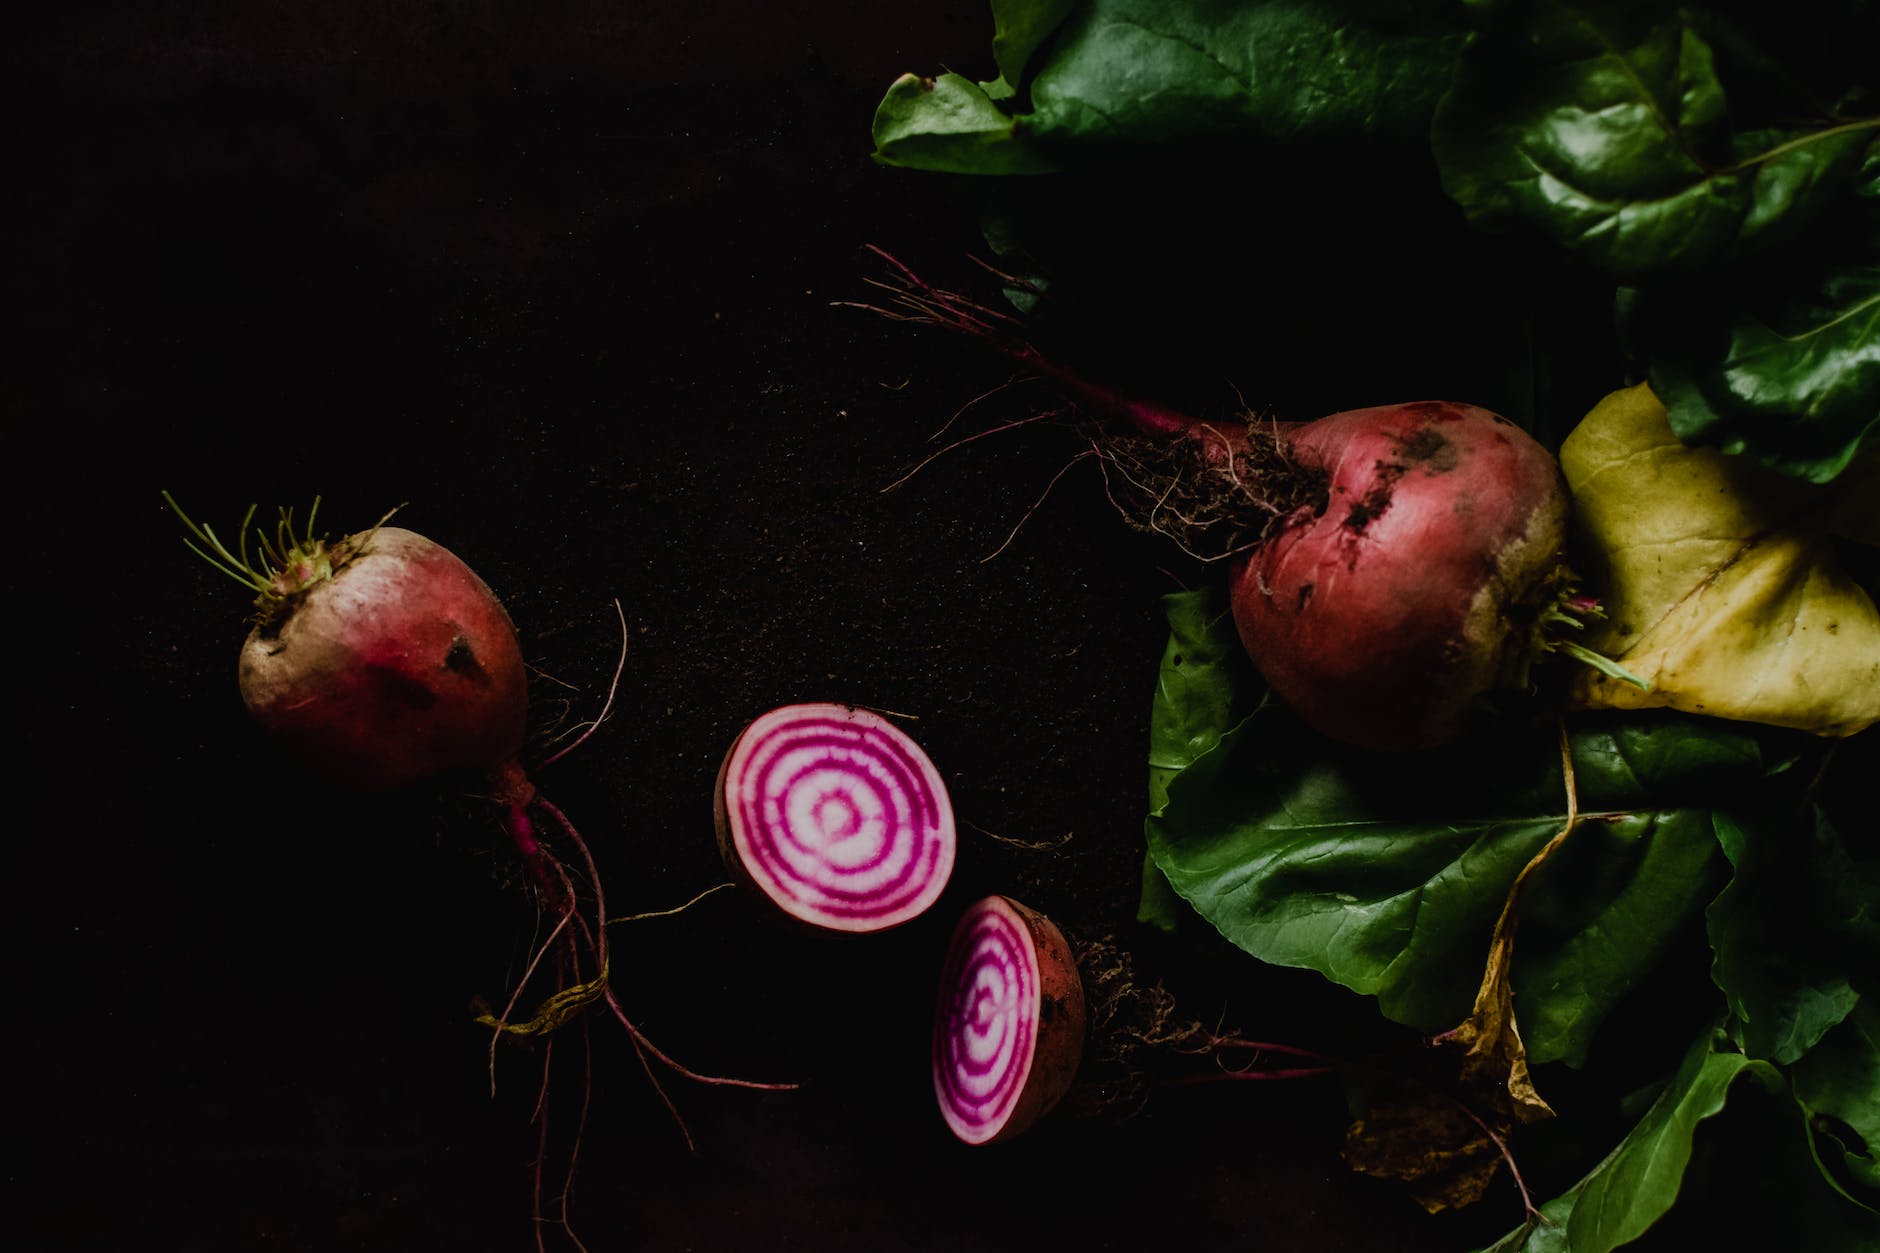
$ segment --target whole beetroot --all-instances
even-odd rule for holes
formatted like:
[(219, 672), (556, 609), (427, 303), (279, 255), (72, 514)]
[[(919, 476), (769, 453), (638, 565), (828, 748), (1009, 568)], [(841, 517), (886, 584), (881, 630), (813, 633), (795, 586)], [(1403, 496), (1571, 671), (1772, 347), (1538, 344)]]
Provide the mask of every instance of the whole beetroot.
[(538, 837), (535, 816), (544, 813), (585, 860), (588, 849), (557, 808), (538, 796), (520, 762), (528, 711), (526, 670), (512, 622), (488, 586), (452, 552), (421, 535), (385, 523), (330, 541), (317, 532), (318, 498), (301, 527), (284, 508), (272, 533), (250, 528), (256, 508), (250, 506), (231, 549), (208, 527), (195, 524), (165, 491), (164, 498), (193, 535), (192, 550), (254, 594), (254, 624), (241, 649), (238, 670), (240, 694), (251, 716), (289, 753), (334, 786), (357, 791), (383, 791), (462, 772), (501, 808), (503, 827), (546, 899), (565, 912), (573, 907), (572, 880)]
[[(891, 318), (963, 332), (1054, 385), (1087, 417), (1080, 437), (1103, 470), (1107, 491), (1133, 525), (1170, 536), (1190, 554), (1208, 560), (1230, 558), (1233, 615), (1244, 647), (1273, 690), (1318, 731), (1359, 747), (1400, 751), (1434, 747), (1461, 733), (1474, 706), (1498, 688), (1525, 686), (1533, 660), (1555, 650), (1640, 687), (1645, 683), (1569, 637), (1599, 605), (1575, 592), (1563, 552), (1568, 499), (1558, 465), (1547, 451), (1507, 419), (1469, 404), (1422, 401), (1343, 411), (1311, 422), (1210, 424), (1088, 381), (1039, 353), (1015, 317), (934, 285), (877, 248), (891, 268), (892, 306), (861, 305)], [(1023, 278), (993, 271), (1007, 287), (1043, 294)]]
[(1418, 402), (1346, 411), (1295, 427), (1286, 436), (1293, 457), (1326, 473), (1324, 506), (1293, 511), (1265, 540), (1235, 560), (1230, 580), (1233, 616), (1244, 647), (1273, 690), (1314, 727), (1349, 744), (1378, 749), (1416, 749), (1440, 744), (1460, 733), (1475, 702), (1491, 691), (1523, 681), (1536, 646), (1535, 628), (1562, 593), (1568, 499), (1557, 464), (1544, 448), (1507, 419), (1475, 406), (1445, 402)]
[(240, 693), (250, 714), (290, 752), (331, 782), (351, 789), (384, 791), (464, 768), (511, 774), (524, 740), (527, 711), (526, 672), (511, 620), (485, 583), (449, 550), (412, 531), (385, 526), (296, 557), (275, 577), (277, 605), (256, 624), (240, 651)]
[[(696, 1082), (770, 1090), (794, 1087), (698, 1073), (665, 1054), (631, 1021), (611, 983), (610, 924), (601, 876), (589, 847), (559, 808), (538, 793), (520, 763), (527, 718), (526, 671), (512, 622), (487, 585), (451, 551), (416, 533), (383, 525), (329, 542), (313, 531), (319, 500), (300, 529), (286, 509), (272, 535), (248, 532), (255, 508), (244, 517), (233, 549), (187, 517), (165, 491), (164, 497), (194, 537), (190, 548), (255, 594), (256, 622), (242, 648), (238, 672), (242, 699), (252, 717), (292, 755), (335, 786), (364, 792), (391, 789), (458, 772), (475, 772), (478, 786), (497, 805), (504, 830), (534, 882), (537, 902), (552, 919), (503, 1009), (479, 1013), (475, 1021), (490, 1029), (492, 1092), (498, 1039), (550, 1037), (541, 1052), (546, 1096), (554, 1033), (592, 1006), (601, 1005), (621, 1024), (660, 1096), (678, 1114), (653, 1072), (653, 1062)], [(539, 968), (561, 983), (531, 1017), (517, 1014), (523, 993)], [(534, 1220), (539, 1228), (548, 1124), (543, 1113), (533, 1192)], [(551, 845), (564, 845), (577, 855), (573, 871)], [(548, 760), (553, 761), (586, 738), (585, 733)], [(548, 839), (538, 829), (538, 817), (547, 819)]]

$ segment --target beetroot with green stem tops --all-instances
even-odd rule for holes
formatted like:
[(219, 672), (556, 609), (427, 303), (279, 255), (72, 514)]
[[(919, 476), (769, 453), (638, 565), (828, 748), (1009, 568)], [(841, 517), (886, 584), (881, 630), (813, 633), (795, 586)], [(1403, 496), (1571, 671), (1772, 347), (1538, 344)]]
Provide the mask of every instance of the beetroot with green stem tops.
[[(793, 1087), (696, 1073), (663, 1053), (630, 1021), (610, 981), (611, 950), (604, 888), (590, 849), (559, 808), (538, 794), (519, 760), (527, 721), (526, 671), (512, 623), (486, 584), (457, 556), (422, 535), (383, 524), (330, 542), (314, 533), (318, 499), (301, 529), (285, 509), (272, 535), (257, 531), (258, 546), (250, 553), (251, 505), (233, 549), (183, 514), (166, 492), (164, 497), (194, 536), (190, 548), (255, 594), (256, 622), (242, 648), (239, 674), (242, 699), (252, 717), (292, 755), (335, 787), (377, 792), (468, 771), (501, 809), (503, 827), (554, 920), (501, 1012), (482, 1012), (475, 1021), (490, 1029), (492, 1090), (497, 1040), (541, 1037), (545, 1086), (556, 1031), (593, 1005), (603, 1005), (624, 1028), (655, 1087), (672, 1110), (651, 1063), (702, 1083), (765, 1089)], [(515, 1016), (522, 994), (545, 963), (560, 985), (531, 1017)], [(539, 1223), (548, 1122), (542, 1113), (534, 1198)], [(547, 760), (554, 761), (584, 740), (606, 715), (605, 709), (586, 731)], [(563, 845), (576, 853), (573, 872), (555, 850)], [(536, 818), (548, 819), (545, 838)]]
[(956, 832), (950, 798), (938, 771), (921, 747), (884, 717), (857, 707), (825, 703), (790, 705), (767, 712), (744, 729), (723, 759), (714, 792), (714, 816), (721, 855), (733, 877), (788, 918), (816, 927), (845, 932), (874, 932), (897, 926), (925, 912), (943, 892), (955, 862)]
[(947, 1125), (958, 1139), (974, 1145), (996, 1142), (1019, 1134), (1058, 1103), (1070, 1089), (1081, 1061), (1086, 1023), (1084, 992), (1070, 945), (1051, 920), (1010, 898), (994, 894), (971, 905), (956, 928), (941, 977), (934, 1023), (932, 1070), (935, 1095)]
[(192, 550), (254, 592), (255, 622), (240, 652), (239, 690), (248, 713), (290, 754), (335, 787), (382, 792), (456, 772), (478, 772), (507, 813), (507, 830), (536, 880), (553, 897), (560, 895), (559, 873), (537, 841), (530, 811), (539, 800), (519, 761), (527, 722), (527, 672), (511, 620), (488, 586), (456, 555), (420, 534), (383, 524), (330, 542), (316, 533), (318, 499), (300, 531), (285, 509), (272, 536), (257, 530), (255, 551), (249, 549), (250, 506), (233, 552), (208, 528), (194, 524), (165, 492), (163, 496), (194, 536)]
[(522, 748), (527, 712), (526, 674), (515, 633), (506, 612), (480, 578), (448, 550), (408, 530), (386, 526), (294, 558), (265, 595), (273, 600), (241, 649), (240, 691), (249, 713), (294, 755), (335, 785), (360, 790), (387, 790), (467, 767), (502, 775), (511, 768)]

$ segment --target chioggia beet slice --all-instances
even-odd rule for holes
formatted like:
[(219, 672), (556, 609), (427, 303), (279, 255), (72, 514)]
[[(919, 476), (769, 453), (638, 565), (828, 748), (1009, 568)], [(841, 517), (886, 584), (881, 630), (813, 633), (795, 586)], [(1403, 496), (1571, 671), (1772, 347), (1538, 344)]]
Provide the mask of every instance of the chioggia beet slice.
[(949, 1128), (969, 1145), (989, 1143), (1016, 1136), (1054, 1106), (1070, 1088), (1081, 1061), (1086, 1020), (1083, 990), (1073, 955), (1062, 933), (1048, 918), (1005, 896), (993, 895), (972, 904), (956, 928), (941, 980), (934, 1027), (933, 1074), (936, 1097)]
[(731, 873), (791, 918), (814, 926), (848, 932), (877, 932), (906, 922), (928, 909), (944, 890), (954, 864), (957, 834), (949, 795), (932, 761), (914, 741), (884, 718), (865, 710), (834, 704), (800, 704), (774, 709), (746, 727), (723, 760), (715, 792), (715, 816), (720, 850)]

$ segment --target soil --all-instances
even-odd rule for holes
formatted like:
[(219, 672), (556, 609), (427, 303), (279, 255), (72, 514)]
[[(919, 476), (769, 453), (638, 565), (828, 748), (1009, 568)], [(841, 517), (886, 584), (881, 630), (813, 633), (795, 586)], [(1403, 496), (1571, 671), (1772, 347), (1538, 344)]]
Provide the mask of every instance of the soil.
[[(1334, 1082), (1168, 1088), (1127, 1121), (1050, 1121), (1013, 1144), (978, 1152), (951, 1142), (927, 1091), (928, 1014), (946, 937), (966, 902), (999, 890), (1078, 930), (1116, 933), (1189, 1016), (1308, 1046), (1351, 1050), (1373, 1011), (1311, 975), (1261, 970), (1201, 937), (1170, 941), (1133, 924), (1166, 547), (1119, 524), (1094, 478), (1072, 473), (996, 560), (982, 564), (1076, 448), (1044, 432), (972, 444), (884, 495), (952, 411), (1006, 377), (998, 362), (830, 303), (866, 296), (871, 243), (947, 266), (979, 244), (961, 188), (870, 163), (867, 120), (884, 84), (908, 67), (991, 74), (986, 13), (975, 0), (914, 5), (417, 4), (150, 3), (48, 7), (9, 42), (8, 371), (14, 590), (26, 812), (10, 856), (15, 933), (5, 1228), (14, 1249), (525, 1249), (541, 1053), (502, 1049), (493, 1099), (472, 998), (501, 999), (531, 943), (533, 920), (488, 808), (448, 787), (371, 798), (337, 793), (283, 761), (246, 721), (234, 690), (243, 594), (190, 557), (157, 489), (226, 529), (251, 501), (321, 505), (333, 527), (366, 526), (385, 513), (454, 549), (502, 595), (535, 667), (536, 750), (600, 708), (620, 644), (615, 599), (630, 624), (617, 712), (582, 748), (535, 779), (595, 847), (616, 913), (664, 909), (723, 879), (711, 831), (712, 776), (737, 729), (774, 704), (839, 699), (898, 712), (949, 777), (965, 837), (954, 882), (934, 913), (889, 935), (852, 940), (787, 931), (733, 892), (617, 932), (615, 986), (653, 1040), (697, 1069), (804, 1084), (779, 1095), (667, 1082), (699, 1149), (691, 1155), (618, 1030), (591, 1022), (593, 1095), (571, 1210), (589, 1249), (1458, 1249), (1513, 1223), (1513, 1193), (1497, 1186), (1476, 1218), (1430, 1220), (1399, 1190), (1343, 1166), (1344, 1098)], [(555, 1050), (549, 1177), (565, 1169), (582, 1085), (578, 1030)]]

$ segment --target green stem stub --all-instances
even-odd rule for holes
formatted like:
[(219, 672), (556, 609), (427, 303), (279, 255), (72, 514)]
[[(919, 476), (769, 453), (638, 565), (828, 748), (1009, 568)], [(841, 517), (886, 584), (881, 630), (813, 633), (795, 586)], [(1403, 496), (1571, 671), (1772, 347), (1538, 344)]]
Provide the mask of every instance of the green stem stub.
[(1628, 683), (1643, 691), (1652, 690), (1650, 682), (1635, 675), (1611, 658), (1571, 641), (1561, 640), (1554, 644), (1556, 650), (1581, 662), (1611, 677)]
[(1610, 677), (1630, 684), (1642, 691), (1651, 691), (1651, 683), (1630, 672), (1618, 662), (1561, 634), (1562, 630), (1583, 631), (1587, 621), (1605, 618), (1604, 608), (1597, 599), (1579, 593), (1570, 576), (1562, 584), (1554, 601), (1539, 616), (1534, 629), (1534, 647), (1538, 654), (1560, 653), (1591, 667)]
[(359, 553), (384, 520), (363, 535), (348, 535), (332, 543), (314, 532), (321, 497), (316, 496), (303, 526), (297, 527), (293, 508), (281, 507), (272, 535), (260, 527), (252, 527), (254, 550), (250, 551), (251, 525), (258, 506), (251, 504), (237, 530), (237, 546), (232, 550), (209, 527), (192, 521), (166, 490), (161, 493), (164, 500), (182, 521), (194, 540), (184, 540), (189, 548), (215, 568), (255, 593), (254, 604), (263, 622), (280, 618), (303, 593), (332, 577)]

